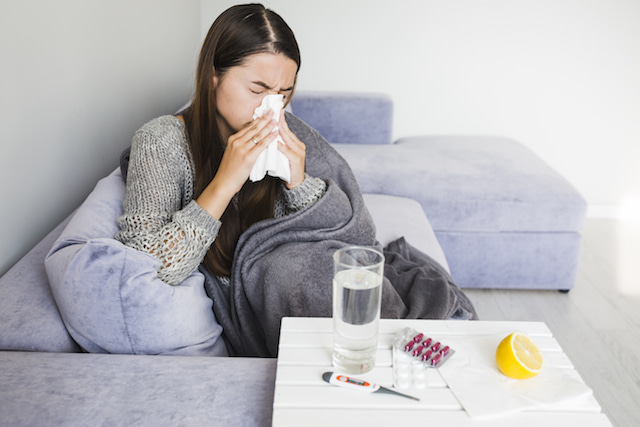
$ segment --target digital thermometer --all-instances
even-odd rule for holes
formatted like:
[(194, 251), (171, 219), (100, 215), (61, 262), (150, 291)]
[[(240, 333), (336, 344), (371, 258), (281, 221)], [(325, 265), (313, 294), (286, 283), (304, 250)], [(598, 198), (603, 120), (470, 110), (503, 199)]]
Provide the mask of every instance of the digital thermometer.
[(397, 392), (391, 389), (359, 379), (342, 374), (331, 372), (325, 372), (322, 376), (324, 381), (332, 385), (353, 389), (370, 393), (377, 392), (397, 395), (419, 401), (416, 397)]

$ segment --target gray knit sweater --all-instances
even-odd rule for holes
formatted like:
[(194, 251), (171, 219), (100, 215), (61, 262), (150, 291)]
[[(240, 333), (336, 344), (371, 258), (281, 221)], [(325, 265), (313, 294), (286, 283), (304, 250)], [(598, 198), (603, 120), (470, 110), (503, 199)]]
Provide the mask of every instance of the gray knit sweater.
[[(114, 237), (129, 247), (151, 254), (161, 262), (157, 277), (171, 285), (177, 285), (197, 269), (217, 235), (222, 223), (213, 218), (193, 200), (195, 184), (195, 171), (187, 139), (186, 128), (183, 122), (173, 116), (162, 116), (147, 123), (135, 133), (131, 147), (123, 215), (117, 220), (121, 231)], [(289, 191), (283, 183), (277, 192), (273, 216), (277, 218), (296, 211), (321, 198), (327, 187), (323, 180), (305, 175), (304, 183)]]

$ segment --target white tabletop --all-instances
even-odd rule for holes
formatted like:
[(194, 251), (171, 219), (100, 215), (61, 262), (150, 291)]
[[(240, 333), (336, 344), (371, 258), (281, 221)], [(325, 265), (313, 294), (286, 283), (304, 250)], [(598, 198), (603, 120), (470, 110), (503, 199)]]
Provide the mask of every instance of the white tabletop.
[[(334, 370), (331, 364), (332, 332), (332, 318), (283, 318), (281, 329), (274, 400), (273, 427), (306, 425), (305, 426), (377, 425), (400, 426), (427, 425), (456, 426), (528, 426), (545, 427), (574, 425), (587, 426), (612, 426), (593, 396), (543, 409), (539, 408), (485, 420), (470, 417), (437, 369), (427, 370), (427, 388), (416, 393), (414, 389), (401, 391), (421, 397), (419, 402), (391, 395), (365, 393), (332, 386), (322, 380), (322, 373)], [(520, 330), (532, 337), (541, 350), (545, 359), (545, 369), (559, 369), (583, 382), (545, 324), (540, 322), (450, 321), (426, 320), (396, 320), (382, 319), (380, 326), (380, 335), (375, 368), (368, 373), (355, 376), (388, 387), (393, 387), (393, 376), (391, 343), (393, 334), (407, 326), (437, 339), (446, 344), (448, 340), (456, 341), (489, 335), (506, 335)]]

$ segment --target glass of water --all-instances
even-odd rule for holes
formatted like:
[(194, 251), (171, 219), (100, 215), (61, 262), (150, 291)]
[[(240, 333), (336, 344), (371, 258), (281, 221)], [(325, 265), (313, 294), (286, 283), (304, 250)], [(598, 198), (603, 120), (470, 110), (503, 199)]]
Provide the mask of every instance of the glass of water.
[(334, 253), (333, 306), (333, 365), (339, 372), (355, 374), (367, 372), (374, 368), (378, 337), (384, 258), (383, 254), (374, 248), (354, 246), (340, 249)]

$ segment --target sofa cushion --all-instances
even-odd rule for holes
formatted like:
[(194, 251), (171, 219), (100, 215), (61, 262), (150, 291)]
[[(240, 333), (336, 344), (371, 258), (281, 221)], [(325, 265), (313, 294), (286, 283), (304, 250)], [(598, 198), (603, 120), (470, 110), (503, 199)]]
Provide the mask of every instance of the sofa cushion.
[(276, 359), (214, 357), (166, 357), (94, 354), (61, 354), (0, 352), (0, 425), (5, 426), (181, 426), (266, 427), (271, 426), (276, 372)]
[(332, 143), (363, 144), (391, 144), (392, 138), (393, 103), (390, 97), (384, 94), (368, 94), (333, 92), (296, 92), (290, 104), (292, 113), (314, 128), (328, 141)]
[(223, 339), (219, 339), (222, 329), (216, 320), (212, 310), (212, 302), (204, 292), (204, 277), (196, 271), (178, 287), (168, 286), (157, 277), (158, 259), (130, 248), (113, 239), (118, 230), (116, 219), (121, 215), (125, 186), (119, 168), (101, 180), (70, 221), (46, 257), (45, 264), (54, 297), (68, 331), (83, 349), (90, 352), (140, 354), (205, 355), (226, 355)]
[(370, 145), (366, 147), (350, 144), (333, 145), (350, 164), (364, 192), (389, 194), (412, 198), (420, 202), (435, 231), (498, 232), (510, 231), (525, 232), (556, 232), (577, 231), (581, 229), (586, 215), (586, 202), (569, 182), (528, 149), (516, 141), (504, 138), (475, 136), (433, 136), (401, 139), (391, 146)]

